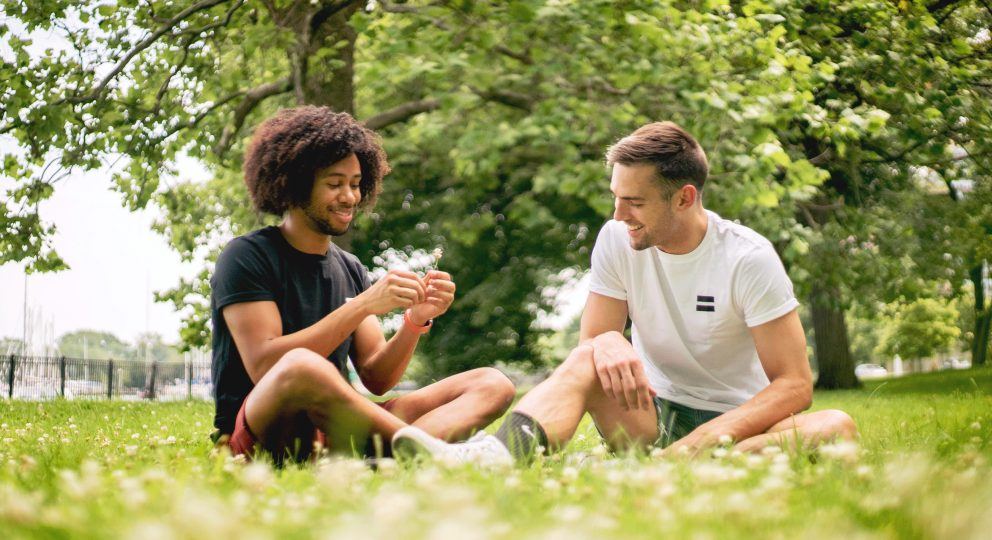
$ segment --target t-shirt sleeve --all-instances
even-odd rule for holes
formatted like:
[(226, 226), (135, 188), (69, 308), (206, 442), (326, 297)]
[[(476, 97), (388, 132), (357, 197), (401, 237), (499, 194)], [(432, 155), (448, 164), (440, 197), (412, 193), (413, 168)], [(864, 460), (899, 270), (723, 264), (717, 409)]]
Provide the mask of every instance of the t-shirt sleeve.
[(745, 256), (734, 279), (734, 296), (737, 306), (741, 311), (748, 327), (755, 327), (785, 315), (800, 306), (794, 294), (793, 284), (788, 276), (780, 259), (772, 246), (768, 244), (753, 250)]
[(219, 257), (211, 281), (214, 308), (219, 310), (226, 306), (237, 303), (255, 301), (276, 300), (274, 281), (275, 277), (267, 260), (256, 246), (238, 237), (227, 245)]
[(607, 222), (600, 230), (592, 252), (591, 263), (590, 291), (599, 294), (620, 300), (627, 300), (627, 288), (621, 277), (621, 253), (614, 237), (611, 233), (611, 222)]

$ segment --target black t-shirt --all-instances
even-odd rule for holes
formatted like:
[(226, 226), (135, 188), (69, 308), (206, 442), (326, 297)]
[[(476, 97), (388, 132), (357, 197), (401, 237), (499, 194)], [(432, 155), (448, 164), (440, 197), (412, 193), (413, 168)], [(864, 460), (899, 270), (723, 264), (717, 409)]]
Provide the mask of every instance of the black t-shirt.
[[(354, 255), (345, 252), (332, 244), (326, 255), (315, 255), (301, 252), (291, 246), (277, 227), (267, 227), (234, 239), (225, 248), (219, 257), (211, 281), (211, 303), (213, 327), (213, 346), (212, 375), (216, 405), (214, 425), (222, 433), (232, 433), (238, 410), (253, 386), (221, 311), (230, 304), (255, 301), (275, 301), (281, 317), (283, 335), (291, 334), (312, 325), (369, 287), (370, 283), (367, 271)], [(346, 374), (346, 364), (352, 341), (350, 336), (327, 357), (342, 373)]]

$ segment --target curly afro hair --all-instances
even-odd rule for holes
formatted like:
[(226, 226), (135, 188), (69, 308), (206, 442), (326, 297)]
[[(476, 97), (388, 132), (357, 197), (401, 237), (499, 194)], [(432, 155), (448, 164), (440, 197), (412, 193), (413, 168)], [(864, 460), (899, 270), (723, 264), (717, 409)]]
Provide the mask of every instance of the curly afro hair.
[(244, 159), (244, 179), (255, 207), (259, 211), (281, 216), (292, 207), (304, 207), (308, 203), (317, 171), (341, 160), (354, 153), (360, 164), (362, 176), (360, 183), (361, 207), (372, 207), (380, 190), (382, 179), (390, 170), (385, 153), (376, 134), (363, 126), (347, 113), (336, 113), (327, 107), (305, 106), (280, 111), (257, 127)]

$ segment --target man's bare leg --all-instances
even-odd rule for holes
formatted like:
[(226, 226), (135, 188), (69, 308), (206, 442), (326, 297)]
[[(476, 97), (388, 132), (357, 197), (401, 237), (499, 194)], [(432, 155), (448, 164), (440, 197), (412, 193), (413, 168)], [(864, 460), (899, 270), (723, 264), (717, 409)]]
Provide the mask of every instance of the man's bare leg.
[(486, 426), (503, 414), (512, 402), (515, 395), (514, 384), (504, 375), (494, 368), (480, 368), (454, 375), (390, 401), (386, 407), (388, 411), (404, 422), (411, 424), (438, 438), (448, 441), (462, 440)]
[(357, 393), (340, 374), (335, 367), (320, 355), (304, 349), (295, 349), (284, 356), (261, 379), (246, 399), (245, 417), (249, 427), (264, 449), (274, 452), (284, 451), (279, 446), (287, 443), (301, 415), (324, 433), (331, 448), (340, 449), (364, 448), (369, 434), (379, 434), (387, 442), (397, 430), (406, 425), (403, 421)]
[(838, 439), (851, 440), (857, 437), (857, 428), (852, 418), (841, 410), (825, 410), (813, 412), (804, 413), (787, 418), (777, 423), (764, 433), (743, 440), (735, 445), (736, 449), (747, 452), (761, 451), (765, 447), (775, 445), (786, 449), (802, 447), (808, 448), (817, 446), (823, 443)]
[(572, 351), (568, 357), (549, 378), (538, 385), (521, 399), (513, 411), (525, 414), (540, 424), (546, 434), (550, 449), (562, 449), (573, 436), (584, 414), (589, 412), (613, 449), (627, 448), (630, 444), (648, 446), (658, 438), (657, 414), (653, 406), (647, 410), (639, 409), (624, 410), (616, 400), (609, 398), (603, 391), (594, 366), (591, 348), (579, 347)]

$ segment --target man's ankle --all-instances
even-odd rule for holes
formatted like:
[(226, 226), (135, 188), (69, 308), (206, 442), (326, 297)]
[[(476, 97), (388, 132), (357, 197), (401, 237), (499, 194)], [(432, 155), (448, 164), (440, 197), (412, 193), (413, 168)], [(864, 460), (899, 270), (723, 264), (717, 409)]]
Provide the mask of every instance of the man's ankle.
[(546, 454), (548, 450), (548, 439), (545, 431), (538, 421), (525, 413), (513, 411), (500, 427), (495, 436), (509, 451), (515, 461), (526, 463), (531, 461), (539, 454)]

